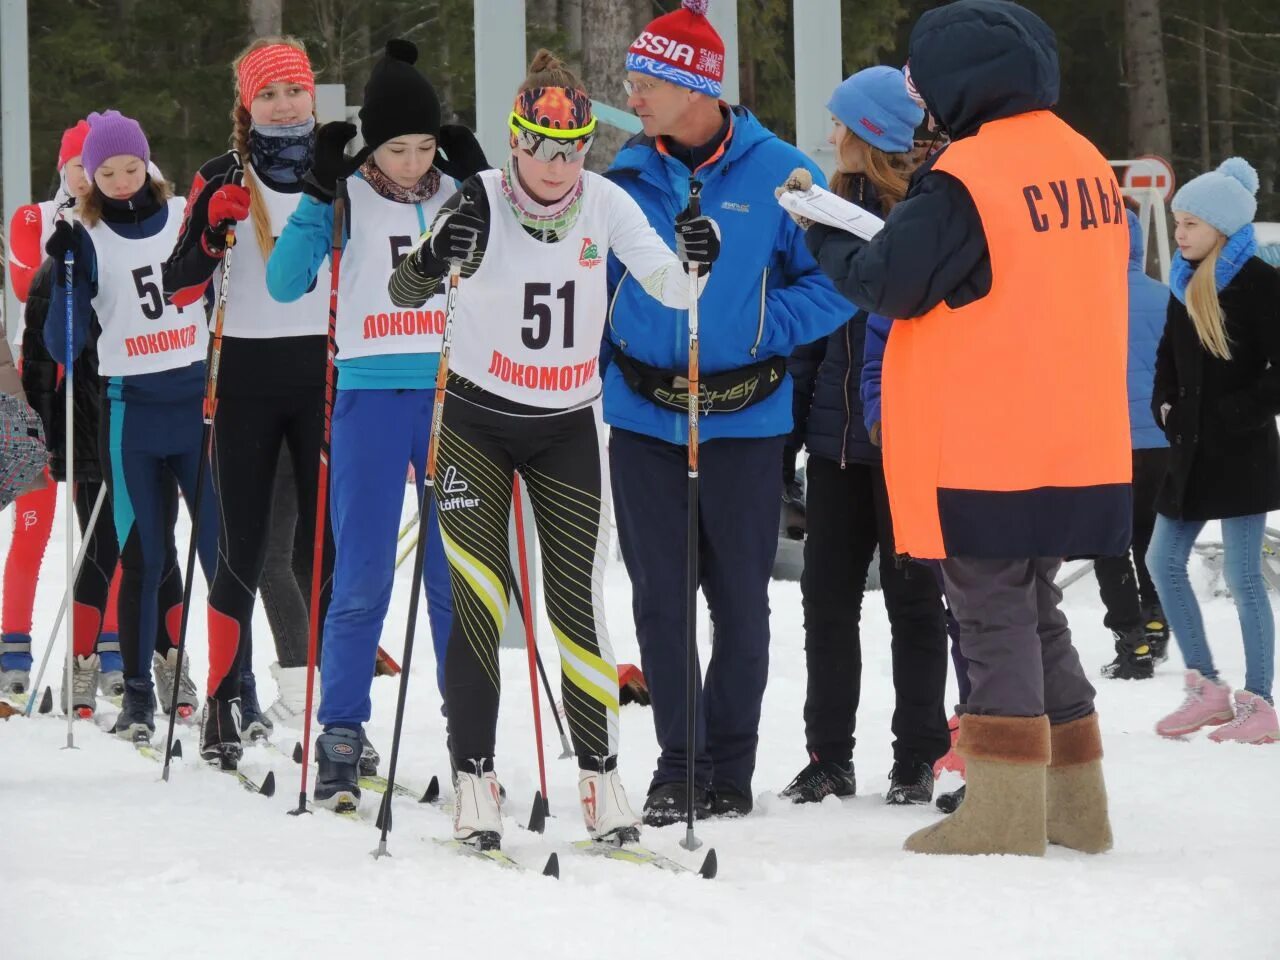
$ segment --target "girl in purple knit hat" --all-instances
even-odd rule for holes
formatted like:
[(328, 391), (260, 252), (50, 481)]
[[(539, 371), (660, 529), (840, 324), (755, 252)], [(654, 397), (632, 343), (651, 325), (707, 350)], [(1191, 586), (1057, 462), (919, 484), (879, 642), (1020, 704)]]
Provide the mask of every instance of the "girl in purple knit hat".
[[(181, 613), (182, 576), (173, 535), (178, 513), (174, 480), (192, 509), (198, 470), (203, 469), (201, 412), (208, 336), (204, 312), (199, 306), (180, 308), (167, 303), (161, 292), (161, 265), (174, 244), (182, 216), (182, 200), (172, 198), (167, 184), (149, 174), (150, 147), (138, 122), (113, 110), (91, 114), (82, 159), (93, 189), (78, 202), (78, 223), (59, 222), (45, 249), (57, 267), (44, 333), (46, 343), (55, 358), (81, 353), (95, 318), (100, 330), (97, 347), (102, 386), (100, 452), (121, 554), (119, 626), (125, 685), (123, 706), (114, 728), (120, 737), (146, 743), (154, 733), (155, 687), (167, 708), (175, 682), (179, 685), (178, 712), (184, 720), (193, 716), (198, 699), (185, 662), (178, 664), (176, 646)], [(205, 498), (198, 521), (200, 559), (207, 578), (212, 576), (216, 555), (217, 516), (214, 498)], [(71, 296), (72, 344), (67, 345), (67, 294)], [(75, 257), (69, 278), (63, 261), (69, 252)], [(157, 667), (154, 687), (149, 665)]]

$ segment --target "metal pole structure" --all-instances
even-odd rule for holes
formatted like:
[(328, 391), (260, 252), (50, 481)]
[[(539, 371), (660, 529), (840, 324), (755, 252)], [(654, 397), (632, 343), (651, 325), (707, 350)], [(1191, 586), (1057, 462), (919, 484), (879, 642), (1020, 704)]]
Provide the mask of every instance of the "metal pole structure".
[(477, 137), (487, 157), (503, 157), (508, 151), (508, 119), (514, 94), (527, 73), (525, 0), (474, 0), (474, 19)]
[[(3, 173), (3, 221), (6, 228), (17, 208), (31, 201), (31, 186), (27, 0), (0, 0), (0, 114)], [(5, 283), (4, 318), (9, 329), (16, 331), (18, 327), (19, 304), (10, 284)]]
[[(732, 0), (719, 0), (710, 4), (706, 17), (722, 38), (725, 48), (725, 60), (721, 99), (732, 105), (739, 103), (739, 64), (738, 19), (737, 3)], [(796, 0), (797, 7), (810, 0)], [(747, 103), (748, 108), (755, 109), (755, 105)]]
[(794, 49), (804, 54), (795, 58), (796, 146), (815, 161), (829, 178), (835, 170), (834, 152), (826, 140), (830, 127), (830, 115), (825, 106), (832, 92), (843, 78), (841, 54), (841, 13), (839, 0), (797, 0), (793, 5)]

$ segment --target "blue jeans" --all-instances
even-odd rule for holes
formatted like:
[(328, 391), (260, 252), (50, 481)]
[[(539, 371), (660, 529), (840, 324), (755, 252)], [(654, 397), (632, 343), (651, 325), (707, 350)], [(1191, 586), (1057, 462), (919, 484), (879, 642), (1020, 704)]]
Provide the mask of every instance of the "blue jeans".
[[(407, 466), (413, 464), (419, 497), (422, 492), (434, 390), (338, 389), (332, 422), (331, 512), (336, 548), (333, 593), (326, 619), (321, 670), (322, 700), (317, 720), (326, 728), (334, 726), (357, 727), (371, 719), (370, 692), (377, 650), (391, 596)], [(443, 666), (453, 612), (448, 570), (433, 500), (429, 504), (424, 580), (427, 597), (427, 614), (437, 661), (437, 683), (443, 694)]]
[[(1275, 624), (1261, 568), (1261, 553), (1266, 514), (1223, 519), (1224, 576), (1237, 608), (1246, 656), (1246, 690), (1270, 701), (1274, 671)], [(1206, 522), (1177, 520), (1158, 514), (1146, 561), (1170, 626), (1180, 648), (1187, 668), (1196, 670), (1209, 679), (1218, 679), (1206, 637), (1202, 614), (1191, 587), (1187, 565), (1196, 538)]]

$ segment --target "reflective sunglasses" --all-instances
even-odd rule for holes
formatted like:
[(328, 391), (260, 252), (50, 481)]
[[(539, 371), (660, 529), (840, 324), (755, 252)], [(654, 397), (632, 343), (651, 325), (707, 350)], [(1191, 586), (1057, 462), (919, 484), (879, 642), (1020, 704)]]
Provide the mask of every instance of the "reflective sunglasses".
[(542, 127), (532, 123), (513, 112), (509, 122), (513, 145), (538, 161), (549, 162), (559, 158), (570, 164), (584, 160), (594, 140), (597, 119), (593, 117), (588, 125), (580, 130), (564, 130)]

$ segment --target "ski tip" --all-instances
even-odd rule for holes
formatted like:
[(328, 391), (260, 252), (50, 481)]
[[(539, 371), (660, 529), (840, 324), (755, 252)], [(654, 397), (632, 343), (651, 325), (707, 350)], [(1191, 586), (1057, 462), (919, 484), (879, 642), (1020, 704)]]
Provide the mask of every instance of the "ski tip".
[(171, 759), (179, 759), (183, 757), (182, 744), (181, 740), (174, 740), (170, 756)]
[(427, 787), (419, 801), (420, 803), (431, 804), (435, 803), (439, 799), (440, 793), (440, 787), (438, 777), (433, 775)]
[(40, 701), (38, 711), (41, 714), (48, 714), (52, 712), (53, 708), (53, 698), (52, 691), (50, 686), (46, 686), (44, 693)]
[(300, 764), (303, 762), (303, 751), (301, 742), (295, 742), (292, 754), (293, 763)]
[(269, 798), (274, 796), (276, 785), (273, 771), (269, 771), (258, 790), (259, 794)]
[(377, 816), (375, 822), (377, 829), (390, 832), (392, 823), (390, 802), (392, 796), (389, 791), (382, 796)]
[(716, 852), (712, 847), (708, 852), (702, 864), (698, 870), (698, 874), (704, 879), (714, 879), (718, 872), (718, 860)]
[(560, 875), (559, 862), (558, 855), (554, 852), (550, 854), (542, 873), (543, 876), (559, 879)]
[(527, 828), (531, 832), (540, 834), (544, 833), (547, 813), (547, 808), (541, 791), (536, 791)]

